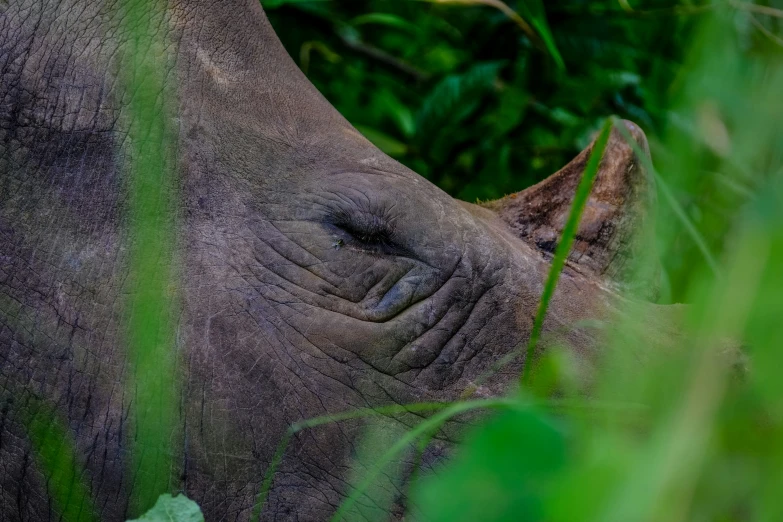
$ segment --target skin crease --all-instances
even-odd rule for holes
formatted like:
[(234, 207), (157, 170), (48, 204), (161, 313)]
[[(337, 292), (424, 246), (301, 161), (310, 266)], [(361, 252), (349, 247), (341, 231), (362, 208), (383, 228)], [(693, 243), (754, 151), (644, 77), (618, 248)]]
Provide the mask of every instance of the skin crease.
[[(382, 153), (351, 127), (308, 81), (285, 52), (256, 0), (172, 0), (167, 4), (162, 27), (175, 62), (168, 81), (175, 81), (179, 103), (171, 122), (178, 132), (176, 163), (180, 193), (177, 256), (182, 303), (176, 328), (182, 375), (181, 436), (170, 491), (182, 491), (201, 505), (207, 521), (248, 520), (260, 481), (287, 426), (299, 420), (360, 407), (456, 399), (496, 362), (528, 338), (549, 265), (552, 241), (562, 227), (566, 208), (581, 164), (577, 160), (553, 186), (541, 186), (482, 207), (458, 201)], [(54, 403), (71, 429), (100, 520), (121, 521), (136, 515), (129, 506), (128, 393), (120, 384), (127, 367), (122, 334), (122, 296), (134, 291), (127, 281), (127, 237), (123, 232), (125, 139), (128, 97), (119, 80), (122, 34), (116, 2), (107, 0), (0, 0), (0, 392), (0, 521), (47, 521), (60, 519), (17, 414), (37, 399)], [(593, 332), (573, 325), (584, 319), (605, 317), (625, 302), (615, 293), (617, 265), (640, 249), (626, 245), (630, 230), (644, 220), (649, 183), (630, 150), (615, 133), (584, 220), (577, 252), (563, 274), (545, 325), (545, 336), (554, 332), (589, 366), (597, 351)], [(345, 496), (352, 465), (364, 424), (350, 421), (302, 432), (293, 439), (276, 476), (261, 520), (327, 520)], [(514, 385), (522, 365), (519, 361), (498, 372), (474, 392), (476, 396), (498, 395)], [(388, 508), (362, 499), (355, 516), (377, 521)], [(393, 517), (401, 515), (404, 496), (401, 485), (389, 481)], [(424, 468), (436, 464), (444, 445), (436, 441), (424, 457)], [(415, 414), (395, 416), (391, 433), (420, 420)], [(531, 209), (551, 199), (550, 212), (530, 214)], [(658, 318), (670, 313), (650, 304), (648, 316)], [(447, 427), (443, 440), (459, 436), (457, 425)], [(647, 146), (640, 129), (629, 126), (637, 141)]]

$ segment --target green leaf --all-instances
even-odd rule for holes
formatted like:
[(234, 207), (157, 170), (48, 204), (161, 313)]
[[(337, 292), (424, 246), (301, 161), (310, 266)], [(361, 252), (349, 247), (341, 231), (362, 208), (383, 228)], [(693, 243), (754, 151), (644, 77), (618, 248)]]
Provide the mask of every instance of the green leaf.
[(462, 74), (449, 75), (436, 85), (424, 101), (420, 110), (417, 115), (417, 134), (421, 137), (427, 137), (434, 130), (440, 127), (446, 122), (455, 123), (469, 114), (469, 108), (474, 108), (476, 103), (486, 91), (490, 90), (495, 84), (499, 72), (506, 62), (502, 61), (478, 63)]
[(163, 494), (158, 499), (154, 507), (139, 518), (127, 522), (204, 522), (204, 517), (198, 505), (193, 501), (182, 495), (174, 497), (168, 494)]
[(421, 481), (421, 485), (414, 494), (415, 504), (422, 512), (421, 520), (432, 522), (470, 522), (479, 520), (489, 522), (542, 520), (543, 502), (552, 480), (566, 463), (566, 441), (563, 431), (544, 414), (530, 407), (523, 407), (518, 410), (507, 411), (480, 428), (468, 437), (459, 454), (445, 469)]
[(528, 0), (520, 4), (520, 7), (527, 16), (527, 18), (533, 26), (543, 42), (547, 50), (557, 65), (559, 69), (564, 70), (565, 66), (564, 61), (557, 47), (547, 21), (543, 4), (540, 0)]
[(375, 25), (381, 25), (398, 29), (414, 34), (420, 33), (419, 27), (400, 17), (392, 14), (384, 13), (368, 13), (368, 14), (357, 16), (350, 21), (350, 25), (357, 26), (370, 24)]

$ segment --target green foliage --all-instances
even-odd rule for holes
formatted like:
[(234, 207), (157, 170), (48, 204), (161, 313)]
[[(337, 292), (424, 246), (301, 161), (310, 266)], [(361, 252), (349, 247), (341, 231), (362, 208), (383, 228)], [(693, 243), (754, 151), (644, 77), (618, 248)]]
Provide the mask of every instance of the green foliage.
[(429, 477), (422, 482), (413, 501), (420, 512), (420, 519), (432, 522), (471, 522), (476, 521), (493, 522), (543, 519), (545, 500), (553, 478), (566, 465), (567, 457), (565, 431), (543, 412), (530, 408), (519, 408), (502, 414), (486, 423), (465, 440), (460, 453), (439, 477)]
[(493, 199), (525, 187), (553, 173), (582, 149), (607, 115), (615, 114), (659, 131), (665, 124), (661, 95), (675, 77), (690, 20), (676, 16), (644, 17), (626, 15), (615, 1), (591, 2), (568, 0), (562, 2), (510, 1), (503, 4), (532, 29), (532, 36), (494, 2), (462, 1), (359, 0), (351, 2), (263, 1), (275, 29), (292, 56), (299, 61), (302, 48), (317, 40), (340, 60), (311, 55), (307, 70), (310, 79), (351, 122), (374, 131), (371, 137), (386, 136), (401, 144), (388, 152), (452, 194), (466, 200)]
[(130, 522), (204, 522), (204, 517), (198, 505), (194, 502), (183, 495), (177, 495), (175, 498), (168, 494), (163, 494), (158, 499), (154, 506), (138, 519), (127, 521)]

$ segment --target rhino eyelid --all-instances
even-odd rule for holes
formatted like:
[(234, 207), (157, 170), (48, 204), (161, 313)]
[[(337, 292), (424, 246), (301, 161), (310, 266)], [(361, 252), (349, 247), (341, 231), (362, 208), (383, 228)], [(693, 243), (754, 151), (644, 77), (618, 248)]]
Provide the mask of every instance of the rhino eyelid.
[(347, 235), (351, 241), (360, 246), (381, 249), (394, 247), (393, 231), (385, 227), (368, 227), (351, 223), (338, 223), (334, 226)]
[(394, 224), (380, 216), (364, 212), (357, 214), (341, 211), (337, 211), (327, 221), (327, 227), (340, 236), (340, 241), (345, 245), (368, 254), (411, 257), (410, 253), (399, 245), (395, 239), (395, 233)]

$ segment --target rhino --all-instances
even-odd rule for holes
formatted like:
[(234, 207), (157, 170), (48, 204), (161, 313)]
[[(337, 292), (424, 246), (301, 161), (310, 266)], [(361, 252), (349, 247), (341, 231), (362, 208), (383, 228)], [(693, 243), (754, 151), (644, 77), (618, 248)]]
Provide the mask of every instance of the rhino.
[[(0, 0), (0, 521), (60, 521), (66, 509), (56, 497), (57, 478), (40, 462), (28, 419), (50, 406), (73, 443), (77, 473), (67, 479), (84, 483), (96, 520), (121, 521), (137, 516), (144, 506), (133, 500), (143, 476), (133, 475), (132, 449), (140, 447), (134, 409), (138, 391), (128, 384), (130, 323), (128, 307), (144, 283), (133, 276), (134, 252), (173, 271), (160, 293), (173, 306), (167, 323), (173, 333), (165, 360), (176, 359), (176, 407), (165, 492), (182, 492), (199, 503), (207, 521), (248, 521), (259, 506), (261, 520), (327, 520), (346, 496), (363, 421), (356, 419), (297, 432), (282, 456), (262, 507), (257, 505), (260, 483), (290, 425), (305, 419), (362, 408), (502, 395), (515, 387), (527, 357), (518, 349), (528, 341), (547, 274), (592, 145), (551, 178), (501, 200), (476, 204), (457, 200), (380, 151), (337, 112), (287, 55), (257, 0), (162, 0), (148, 3), (149, 18), (130, 54), (124, 47), (136, 31), (122, 2), (107, 0)], [(641, 239), (652, 221), (653, 182), (636, 151), (649, 152), (641, 128), (623, 121), (625, 132), (612, 132), (571, 253), (544, 322), (544, 338), (556, 338), (588, 369), (598, 359), (601, 343), (589, 321), (606, 319), (629, 303), (628, 293), (643, 297), (655, 294), (656, 266), (640, 274), (633, 260), (657, 257)], [(152, 132), (142, 140), (132, 86), (146, 71), (131, 62), (162, 53), (168, 57), (159, 84), (161, 105), (151, 114), (172, 132), (162, 160), (173, 178), (140, 169), (141, 182), (158, 183), (175, 216), (157, 228), (133, 228), (133, 165), (148, 160), (143, 148), (161, 137)], [(404, 517), (405, 489), (397, 484), (392, 506), (375, 516), (370, 500), (356, 505), (357, 517), (378, 519)], [(435, 466), (445, 450), (435, 443), (422, 458), (424, 468)], [(653, 322), (672, 313), (662, 306), (646, 303), (645, 315)], [(408, 427), (425, 414), (390, 415), (390, 421)]]

